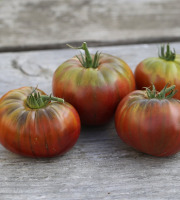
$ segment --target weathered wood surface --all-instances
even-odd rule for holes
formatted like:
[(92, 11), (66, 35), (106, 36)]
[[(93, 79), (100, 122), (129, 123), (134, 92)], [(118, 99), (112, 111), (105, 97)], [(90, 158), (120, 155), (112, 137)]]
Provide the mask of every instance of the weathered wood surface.
[[(89, 127), (82, 127), (81, 135), (77, 143), (72, 150), (63, 156), (50, 159), (33, 159), (22, 157), (7, 151), (4, 147), (0, 146), (0, 200), (83, 200), (113, 200), (128, 199), (132, 200), (141, 199), (180, 199), (180, 153), (168, 158), (158, 158), (146, 155), (136, 151), (124, 144), (118, 137), (115, 130), (113, 121), (105, 126), (91, 128)], [(0, 53), (0, 97), (9, 90), (23, 86), (37, 86), (49, 93), (51, 92), (51, 81), (53, 72), (59, 64), (77, 53), (75, 50), (55, 50), (51, 51), (40, 51), (21, 53)], [(143, 59), (150, 56), (155, 56), (157, 53), (157, 44), (147, 45), (136, 45), (109, 47), (93, 48), (89, 49), (92, 53), (98, 50), (118, 56), (125, 60), (131, 67), (134, 71), (135, 66)], [(180, 53), (180, 43), (174, 43), (172, 46)]]
[(180, 0), (115, 0), (111, 1), (107, 0), (100, 1), (96, 0), (78, 0), (80, 1), (71, 0), (0, 0), (0, 49), (5, 50), (9, 47), (17, 49), (21, 47), (36, 48), (42, 45), (47, 48), (60, 46), (65, 43), (72, 41), (93, 41), (99, 43), (103, 42), (116, 44), (145, 41), (166, 40), (180, 40)]

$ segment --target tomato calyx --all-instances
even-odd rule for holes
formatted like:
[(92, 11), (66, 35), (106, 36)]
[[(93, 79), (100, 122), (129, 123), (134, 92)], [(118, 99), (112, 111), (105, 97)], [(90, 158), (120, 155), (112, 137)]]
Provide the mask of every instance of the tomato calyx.
[(151, 99), (155, 99), (153, 98), (160, 99), (170, 99), (177, 93), (177, 89), (176, 91), (175, 88), (177, 86), (173, 85), (169, 87), (166, 87), (170, 84), (166, 84), (164, 88), (159, 92), (158, 92), (153, 84), (152, 85), (152, 90), (150, 90), (150, 89), (146, 87), (146, 93), (148, 98)]
[(49, 95), (40, 95), (40, 93), (36, 91), (36, 87), (31, 93), (32, 94), (28, 95), (26, 102), (28, 107), (32, 109), (37, 109), (45, 107), (52, 101), (58, 102), (60, 103), (64, 103), (64, 99), (59, 98), (51, 96), (52, 95), (47, 96)]
[(85, 43), (84, 41), (83, 44), (79, 47), (74, 47), (68, 44), (66, 45), (69, 47), (75, 49), (80, 49), (85, 51), (85, 55), (83, 55), (80, 51), (81, 55), (80, 56), (76, 56), (82, 65), (83, 66), (86, 68), (97, 68), (99, 66), (99, 62), (100, 54), (102, 54), (97, 51), (94, 56), (94, 59), (92, 59), (92, 57), (89, 52), (87, 45), (86, 41)]
[(166, 53), (165, 51), (165, 47), (163, 44), (161, 47), (158, 54), (160, 56), (158, 57), (167, 61), (174, 61), (176, 56), (175, 49), (172, 50), (174, 51), (171, 51), (170, 46), (168, 43), (166, 47)]

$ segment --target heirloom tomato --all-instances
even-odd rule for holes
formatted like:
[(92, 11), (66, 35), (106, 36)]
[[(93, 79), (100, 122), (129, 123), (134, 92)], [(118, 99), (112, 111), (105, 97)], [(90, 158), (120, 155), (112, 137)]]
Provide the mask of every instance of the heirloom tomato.
[(168, 156), (177, 153), (180, 149), (180, 104), (179, 100), (172, 98), (176, 91), (174, 91), (175, 85), (167, 88), (167, 84), (161, 92), (156, 92), (154, 85), (152, 91), (147, 88), (146, 91), (137, 90), (127, 95), (119, 104), (116, 111), (115, 116), (115, 126), (118, 134), (123, 141), (134, 148), (140, 151), (151, 155), (158, 156)]
[(79, 56), (74, 57), (66, 61), (58, 67), (54, 74), (53, 79), (53, 92), (54, 96), (60, 97), (71, 103), (77, 110), (80, 116), (82, 123), (90, 125), (98, 125), (106, 123), (107, 121), (111, 119), (115, 111), (117, 105), (122, 98), (130, 92), (135, 89), (135, 80), (132, 72), (128, 65), (124, 61), (117, 57), (110, 55), (96, 52), (96, 55), (91, 55), (88, 50), (86, 42), (85, 42), (77, 49), (81, 49), (85, 51), (85, 55), (82, 54)]
[(174, 52), (170, 50), (170, 47), (168, 43), (166, 52), (165, 53), (165, 48), (163, 45), (161, 48), (161, 52), (159, 52), (159, 57), (148, 58), (139, 63), (135, 70), (135, 77), (137, 89), (143, 89), (143, 87), (148, 87), (152, 85), (150, 84), (154, 84), (157, 90), (160, 91), (168, 83), (172, 85), (176, 85), (176, 87), (178, 91), (175, 95), (174, 98), (180, 99), (180, 55), (176, 54), (174, 49)]
[(12, 90), (5, 94), (0, 100), (0, 142), (4, 147), (13, 152), (19, 154), (26, 156), (35, 157), (50, 157), (58, 155), (63, 154), (69, 150), (76, 142), (80, 133), (80, 120), (79, 116), (77, 112), (70, 104), (66, 103), (63, 99), (57, 98), (51, 96), (47, 96), (44, 92), (38, 89), (34, 89), (30, 87), (23, 87), (18, 89)]

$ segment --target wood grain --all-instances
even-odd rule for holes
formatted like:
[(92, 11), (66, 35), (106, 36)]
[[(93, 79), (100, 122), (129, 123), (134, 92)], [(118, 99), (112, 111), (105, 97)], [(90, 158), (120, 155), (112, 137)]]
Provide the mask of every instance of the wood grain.
[[(146, 155), (136, 151), (126, 145), (120, 140), (115, 131), (113, 119), (108, 125), (97, 127), (82, 127), (80, 138), (72, 150), (63, 156), (50, 159), (32, 159), (19, 156), (8, 151), (0, 145), (0, 199), (3, 200), (89, 200), (111, 200), (128, 199), (132, 200), (141, 199), (180, 199), (180, 153), (168, 158), (158, 158)], [(51, 92), (51, 81), (53, 72), (62, 62), (76, 54), (77, 50), (55, 50), (51, 51), (41, 51), (14, 53), (0, 53), (0, 97), (9, 90), (23, 86), (37, 86), (49, 93)], [(118, 56), (125, 60), (131, 67), (134, 71), (136, 65), (144, 58), (157, 55), (157, 44), (145, 45), (135, 45), (108, 47), (90, 48), (90, 52), (94, 53), (97, 50)], [(173, 43), (172, 46), (180, 53), (180, 43)]]
[(40, 46), (41, 48), (56, 47), (68, 42), (77, 41), (92, 41), (100, 43), (102, 42), (109, 43), (132, 43), (147, 41), (180, 40), (180, 11), (180, 4), (179, 0), (126, 0), (115, 0), (111, 1), (107, 0), (100, 1), (96, 0), (81, 0), (77, 1), (71, 0), (17, 0), (12, 1), (0, 0), (0, 49), (2, 50), (24, 48), (22, 47), (37, 48)]

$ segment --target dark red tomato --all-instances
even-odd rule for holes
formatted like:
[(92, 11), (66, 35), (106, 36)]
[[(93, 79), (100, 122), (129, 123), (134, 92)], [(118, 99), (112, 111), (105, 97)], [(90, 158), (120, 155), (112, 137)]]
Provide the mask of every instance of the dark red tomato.
[(80, 116), (82, 123), (90, 125), (99, 125), (105, 123), (111, 119), (115, 111), (117, 105), (122, 98), (130, 92), (135, 89), (135, 80), (132, 72), (128, 65), (122, 60), (117, 57), (111, 55), (105, 54), (101, 54), (97, 53), (94, 55), (90, 55), (88, 51), (86, 43), (82, 43), (84, 44), (79, 48), (85, 50), (86, 55), (77, 56), (72, 58), (68, 60), (58, 67), (54, 74), (53, 79), (53, 92), (54, 96), (60, 97), (71, 103), (77, 110)]
[(12, 90), (5, 94), (0, 100), (0, 142), (4, 147), (13, 152), (19, 154), (26, 156), (35, 157), (50, 157), (59, 155), (63, 154), (69, 150), (76, 142), (79, 136), (80, 132), (80, 121), (79, 116), (76, 110), (69, 104), (65, 102), (61, 99), (48, 96), (42, 91), (37, 89), (33, 91), (33, 88), (29, 87), (23, 87), (18, 89)]
[(135, 71), (135, 77), (137, 89), (143, 89), (143, 87), (148, 87), (152, 85), (150, 84), (154, 84), (157, 90), (159, 91), (168, 83), (172, 85), (176, 85), (176, 87), (178, 91), (174, 97), (175, 98), (180, 99), (180, 55), (178, 55), (171, 51), (169, 45), (167, 45), (167, 49), (166, 54), (164, 47), (161, 47), (161, 55), (158, 56), (160, 57), (148, 58), (139, 63)]
[[(138, 90), (131, 93), (124, 98), (120, 103), (117, 108), (115, 115), (115, 126), (118, 134), (123, 141), (132, 147), (140, 151), (151, 155), (158, 156), (168, 156), (177, 153), (180, 149), (180, 102), (173, 98), (171, 98), (174, 93), (173, 90), (174, 86), (166, 89), (166, 92), (156, 93), (155, 90), (151, 91), (144, 91)], [(164, 93), (172, 92), (168, 96), (164, 97)]]

